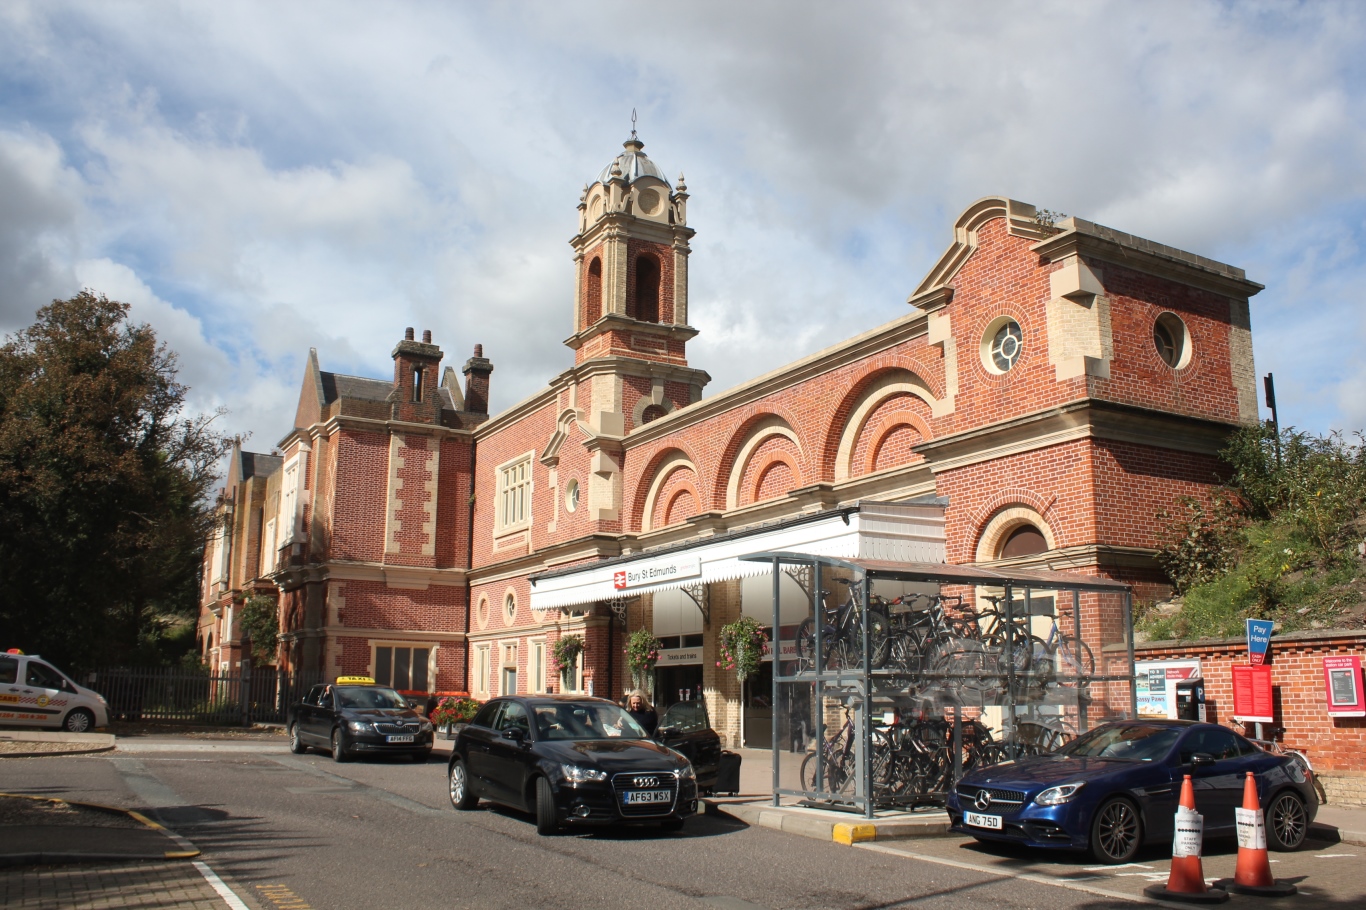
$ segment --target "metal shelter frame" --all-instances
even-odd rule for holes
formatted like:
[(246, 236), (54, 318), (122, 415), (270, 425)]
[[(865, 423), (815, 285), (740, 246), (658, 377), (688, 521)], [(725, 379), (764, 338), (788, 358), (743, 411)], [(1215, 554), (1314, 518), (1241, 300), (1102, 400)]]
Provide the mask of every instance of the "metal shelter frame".
[[(1080, 595), (1086, 591), (1121, 596), (1127, 662), (1126, 675), (1077, 675), (1069, 679), (1079, 712), (1081, 732), (1086, 732), (1090, 682), (1128, 682), (1129, 716), (1137, 716), (1131, 588), (1128, 584), (1104, 578), (1041, 570), (840, 558), (795, 552), (765, 552), (744, 556), (745, 560), (772, 564), (774, 646), (780, 630), (780, 583), (783, 574), (809, 576), (808, 594), (814, 622), (808, 632), (814, 645), (814, 662), (792, 661), (796, 672), (784, 673), (775, 654), (772, 691), (772, 805), (779, 806), (781, 796), (798, 797), (806, 804), (859, 812), (871, 819), (876, 809), (895, 803), (874, 794), (874, 725), (871, 717), (876, 699), (885, 703), (899, 697), (891, 687), (905, 685), (907, 694), (921, 685), (948, 692), (954, 715), (950, 747), (953, 753), (952, 784), (962, 775), (963, 709), (952, 692), (970, 676), (974, 685), (992, 685), (997, 705), (1015, 721), (1023, 691), (1041, 683), (1029, 662), (1022, 669), (1015, 658), (994, 654), (991, 663), (979, 645), (969, 672), (955, 666), (954, 654), (940, 657), (937, 671), (918, 664), (912, 669), (875, 666), (873, 637), (869, 628), (870, 609), (855, 607), (861, 626), (856, 642), (845, 631), (838, 642), (829, 643), (822, 576), (849, 572), (850, 604), (873, 604), (873, 582), (883, 580), (1004, 589), (1004, 655), (1017, 655), (1017, 622), (1023, 620), (1026, 631), (1035, 612), (1031, 603), (1032, 590), (1072, 593), (1072, 642), (1082, 640)], [(810, 685), (815, 719), (815, 744), (814, 789), (781, 786), (779, 710), (783, 685)], [(853, 792), (832, 793), (824, 779), (827, 745), (824, 709), (828, 692), (845, 699), (852, 729), (856, 775), (843, 782), (853, 784)], [(828, 667), (830, 647), (843, 646), (846, 663), (852, 658), (853, 666)], [(1015, 615), (1014, 592), (1023, 590), (1025, 614)], [(1017, 757), (1013, 745), (1004, 757)], [(1033, 648), (1032, 640), (1026, 636), (1024, 647)], [(1025, 707), (1044, 703), (1024, 700)]]

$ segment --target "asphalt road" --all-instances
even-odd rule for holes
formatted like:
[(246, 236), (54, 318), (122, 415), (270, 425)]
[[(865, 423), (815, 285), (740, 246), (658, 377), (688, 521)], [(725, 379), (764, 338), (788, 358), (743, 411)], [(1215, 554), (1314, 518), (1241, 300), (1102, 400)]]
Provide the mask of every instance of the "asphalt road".
[(416, 766), (401, 758), (335, 764), (322, 755), (293, 756), (272, 744), (270, 752), (254, 752), (248, 743), (201, 746), (199, 751), (157, 751), (5, 761), (6, 791), (47, 794), (148, 810), (203, 850), (205, 860), (251, 907), (273, 910), (470, 907), (567, 908), (890, 908), (895, 907), (1093, 910), (1134, 907), (1131, 902), (1103, 895), (1105, 880), (1059, 888), (1046, 871), (1034, 878), (1019, 878), (1017, 872), (963, 867), (982, 863), (951, 841), (896, 845), (891, 849), (850, 848), (711, 817), (694, 817), (681, 835), (644, 828), (540, 838), (527, 815), (490, 808), (458, 814), (447, 803), (444, 760)]

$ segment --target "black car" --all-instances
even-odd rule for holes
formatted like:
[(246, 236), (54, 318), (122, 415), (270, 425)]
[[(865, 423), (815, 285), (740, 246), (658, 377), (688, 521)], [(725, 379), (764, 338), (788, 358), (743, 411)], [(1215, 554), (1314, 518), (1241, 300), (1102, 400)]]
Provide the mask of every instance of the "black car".
[(659, 721), (654, 736), (656, 740), (685, 756), (693, 766), (696, 775), (699, 793), (706, 795), (714, 789), (722, 751), (720, 737), (710, 725), (705, 705), (701, 700), (681, 701), (669, 706)]
[(1011, 842), (1040, 848), (1086, 850), (1102, 863), (1128, 863), (1145, 843), (1171, 843), (1174, 819), (1184, 776), (1191, 775), (1197, 813), (1204, 815), (1206, 837), (1235, 834), (1235, 810), (1242, 805), (1246, 775), (1252, 772), (1264, 814), (1268, 844), (1272, 849), (1293, 850), (1302, 844), (1319, 806), (1311, 771), (1298, 756), (1270, 754), (1227, 728), (1214, 724), (1167, 720), (1134, 720), (1101, 725), (1051, 754), (977, 769), (965, 775), (948, 795), (947, 809), (954, 831), (985, 841)]
[(291, 752), (302, 754), (312, 747), (328, 749), (336, 762), (346, 761), (356, 754), (407, 754), (417, 761), (424, 761), (431, 755), (434, 739), (433, 724), (410, 706), (407, 700), (392, 688), (370, 684), (339, 684), (314, 686), (303, 701), (291, 707), (288, 719)]
[(457, 810), (472, 810), (481, 798), (535, 814), (538, 833), (551, 834), (563, 826), (658, 823), (668, 830), (681, 830), (686, 819), (697, 812), (698, 790), (694, 767), (684, 755), (649, 737), (622, 708), (609, 701), (588, 696), (503, 697), (488, 702), (457, 736), (448, 770), (450, 800)]

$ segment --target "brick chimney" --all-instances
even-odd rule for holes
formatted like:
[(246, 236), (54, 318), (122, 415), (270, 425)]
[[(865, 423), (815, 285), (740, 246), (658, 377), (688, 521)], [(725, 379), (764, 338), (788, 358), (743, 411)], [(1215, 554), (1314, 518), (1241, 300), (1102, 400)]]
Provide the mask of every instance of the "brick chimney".
[(490, 360), (484, 358), (482, 344), (475, 344), (473, 356), (464, 364), (463, 372), (466, 378), (465, 401), (465, 411), (484, 414), (488, 413), (489, 376), (493, 370), (493, 365)]
[(390, 396), (392, 419), (428, 423), (435, 422), (439, 414), (440, 405), (437, 392), (440, 380), (439, 367), (443, 355), (439, 347), (431, 343), (431, 331), (424, 331), (422, 342), (414, 341), (414, 329), (410, 327), (405, 330), (404, 339), (397, 344), (392, 353), (395, 364), (394, 389)]

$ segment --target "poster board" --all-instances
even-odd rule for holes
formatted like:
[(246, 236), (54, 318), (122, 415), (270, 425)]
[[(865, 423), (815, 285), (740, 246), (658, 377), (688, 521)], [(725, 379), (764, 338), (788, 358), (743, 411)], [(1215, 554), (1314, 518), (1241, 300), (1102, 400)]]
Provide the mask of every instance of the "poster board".
[(1324, 656), (1323, 664), (1328, 713), (1330, 717), (1366, 717), (1366, 695), (1363, 691), (1361, 658), (1357, 656)]
[(1232, 665), (1233, 686), (1234, 716), (1238, 721), (1268, 723), (1274, 722), (1274, 693), (1270, 666)]
[(1135, 661), (1135, 686), (1137, 698), (1137, 712), (1139, 717), (1176, 719), (1177, 715), (1177, 683), (1202, 679), (1199, 659), (1179, 660)]

